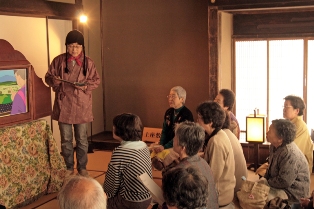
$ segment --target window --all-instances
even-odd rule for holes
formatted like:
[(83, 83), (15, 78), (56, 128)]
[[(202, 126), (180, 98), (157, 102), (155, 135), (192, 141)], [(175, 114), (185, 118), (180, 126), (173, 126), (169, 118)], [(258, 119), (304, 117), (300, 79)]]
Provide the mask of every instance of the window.
[[(245, 141), (245, 124), (246, 116), (254, 113), (254, 109), (259, 109), (259, 113), (267, 116), (266, 126), (268, 127), (272, 120), (282, 118), (282, 106), (284, 102), (283, 98), (288, 95), (296, 95), (302, 97), (306, 103), (306, 113), (305, 118), (308, 125), (309, 129), (314, 128), (313, 108), (314, 97), (312, 96), (314, 92), (313, 84), (307, 84), (305, 77), (309, 81), (314, 80), (314, 60), (309, 58), (314, 56), (314, 41), (302, 39), (292, 39), (288, 40), (255, 40), (249, 41), (235, 40), (235, 88), (237, 100), (236, 103), (236, 115), (240, 125), (241, 130), (244, 131), (241, 135), (241, 142)], [(309, 60), (306, 66), (305, 60)], [(308, 55), (308, 59), (303, 58)]]
[(307, 116), (306, 120), (309, 130), (314, 129), (314, 82), (314, 58), (313, 60), (314, 54), (314, 40), (309, 40), (308, 43), (308, 59), (307, 64), (308, 62), (307, 77), (307, 84), (306, 82), (307, 90), (307, 99), (306, 112)]

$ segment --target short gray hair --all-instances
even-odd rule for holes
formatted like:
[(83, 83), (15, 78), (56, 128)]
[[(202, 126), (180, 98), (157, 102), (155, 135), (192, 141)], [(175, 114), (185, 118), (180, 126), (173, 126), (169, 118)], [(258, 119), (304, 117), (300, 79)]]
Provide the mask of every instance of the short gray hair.
[(205, 138), (205, 132), (203, 128), (198, 124), (193, 122), (185, 121), (184, 122), (177, 124), (175, 128), (175, 136), (178, 140), (178, 144), (183, 147), (185, 147), (186, 153), (188, 156), (192, 156), (197, 154), (203, 146)]
[(296, 127), (290, 120), (284, 119), (274, 119), (276, 120), (272, 120), (272, 124), (271, 124), (274, 128), (276, 132), (277, 137), (281, 138), (283, 140), (283, 144), (289, 144), (294, 141), (296, 134)]
[(76, 175), (68, 179), (63, 186), (58, 194), (58, 197), (60, 209), (87, 209), (85, 208), (92, 209), (106, 209), (107, 202), (104, 191), (102, 187), (99, 182), (94, 179), (89, 177), (85, 177)]
[(177, 94), (179, 98), (183, 98), (183, 104), (185, 104), (186, 96), (186, 91), (183, 87), (179, 86), (176, 86), (172, 88), (171, 91), (175, 91)]

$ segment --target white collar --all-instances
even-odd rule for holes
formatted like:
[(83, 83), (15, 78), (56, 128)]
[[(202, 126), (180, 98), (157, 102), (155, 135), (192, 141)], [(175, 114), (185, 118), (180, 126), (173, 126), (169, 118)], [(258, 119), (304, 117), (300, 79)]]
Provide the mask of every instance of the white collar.
[(122, 141), (120, 146), (124, 148), (135, 149), (142, 149), (146, 147), (147, 146), (146, 143), (145, 143), (142, 141)]

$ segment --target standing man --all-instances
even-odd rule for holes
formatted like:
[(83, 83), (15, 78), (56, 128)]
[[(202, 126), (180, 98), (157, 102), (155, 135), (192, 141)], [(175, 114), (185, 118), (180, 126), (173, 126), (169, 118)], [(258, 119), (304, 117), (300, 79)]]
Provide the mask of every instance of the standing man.
[(74, 159), (73, 138), (72, 127), (74, 128), (74, 132), (76, 143), (76, 149), (77, 169), (79, 174), (83, 176), (88, 176), (88, 173), (86, 169), (87, 161), (88, 142), (87, 139), (87, 123), (93, 121), (92, 106), (92, 90), (96, 89), (100, 83), (100, 79), (93, 61), (85, 55), (84, 36), (77, 30), (72, 30), (67, 34), (65, 43), (67, 50), (67, 52), (57, 56), (53, 60), (45, 77), (46, 83), (52, 88), (55, 93), (55, 99), (53, 107), (52, 119), (58, 121), (61, 137), (61, 151), (66, 164), (67, 170), (66, 176), (73, 175), (74, 173)]
[(238, 139), (240, 139), (240, 131), (239, 124), (235, 116), (231, 111), (235, 103), (235, 96), (234, 92), (228, 89), (221, 89), (216, 97), (214, 101), (218, 103), (224, 110), (228, 112), (230, 117), (231, 121), (229, 129), (235, 134)]

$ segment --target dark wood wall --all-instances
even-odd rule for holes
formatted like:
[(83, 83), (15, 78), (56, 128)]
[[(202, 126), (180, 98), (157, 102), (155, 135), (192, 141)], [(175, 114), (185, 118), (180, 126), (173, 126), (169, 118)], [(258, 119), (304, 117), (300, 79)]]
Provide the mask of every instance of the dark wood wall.
[[(103, 33), (104, 61), (103, 74), (104, 92), (102, 100), (105, 96), (106, 130), (112, 130), (112, 117), (122, 112), (133, 112), (140, 116), (145, 126), (158, 127), (162, 126), (164, 112), (169, 106), (166, 96), (169, 92), (170, 88), (177, 85), (182, 85), (187, 91), (187, 105), (195, 115), (195, 107), (201, 102), (209, 98), (209, 82), (208, 67), (209, 63), (208, 46), (208, 25), (207, 18), (208, 1), (204, 0), (199, 1), (183, 0), (168, 1), (164, 0), (159, 1), (143, 0), (130, 1), (126, 0), (114, 1), (101, 1), (103, 10)], [(82, 0), (76, 0), (76, 4), (71, 4), (39, 0), (0, 0), (0, 15), (9, 15), (69, 19), (75, 21), (77, 13), (82, 7)], [(98, 30), (90, 29), (91, 34)]]
[(112, 130), (112, 117), (122, 112), (132, 112), (140, 116), (144, 126), (161, 128), (165, 111), (170, 107), (166, 97), (172, 87), (179, 85), (185, 88), (187, 92), (186, 106), (190, 109), (196, 118), (196, 107), (199, 103), (209, 99), (209, 94), (212, 90), (208, 85), (209, 81), (208, 26), (207, 18), (208, 14), (207, 0), (194, 1), (188, 0), (175, 0), (171, 1), (165, 0), (154, 1), (150, 0), (122, 0), (116, 1), (104, 0), (104, 64), (106, 107), (106, 130)]
[[(250, 164), (250, 163), (254, 163), (256, 153), (255, 153), (254, 149), (254, 145), (252, 144), (250, 144), (242, 143), (243, 152), (247, 163)], [(259, 145), (259, 151), (258, 155), (259, 159), (259, 164), (261, 164), (265, 163), (267, 158), (269, 155), (269, 145)]]
[(283, 9), (291, 9), (300, 10), (298, 11), (305, 9), (313, 9), (314, 7), (314, 1), (312, 0), (235, 0), (208, 0), (210, 8), (211, 7), (215, 7), (219, 10), (221, 11), (242, 12), (252, 12), (250, 11), (255, 10), (259, 13), (260, 12), (267, 11), (268, 13), (278, 9), (282, 10)]
[(0, 14), (14, 15), (19, 16), (42, 17), (51, 17), (65, 19), (75, 19), (77, 15), (77, 11), (83, 8), (81, 0), (76, 0), (76, 4), (72, 4), (56, 2), (43, 0), (29, 0), (25, 1), (17, 0), (0, 0)]
[(314, 11), (305, 11), (303, 12), (285, 12), (281, 13), (245, 14), (233, 14), (233, 36), (236, 37), (282, 37), (305, 36), (314, 36)]

